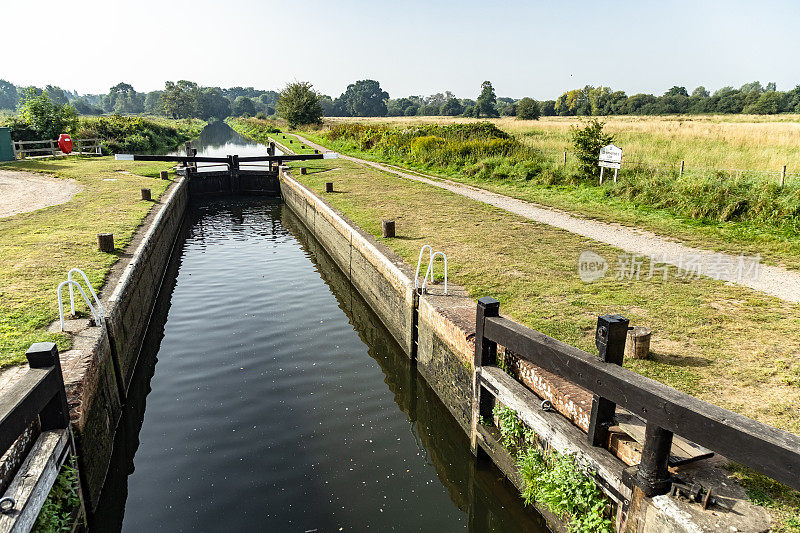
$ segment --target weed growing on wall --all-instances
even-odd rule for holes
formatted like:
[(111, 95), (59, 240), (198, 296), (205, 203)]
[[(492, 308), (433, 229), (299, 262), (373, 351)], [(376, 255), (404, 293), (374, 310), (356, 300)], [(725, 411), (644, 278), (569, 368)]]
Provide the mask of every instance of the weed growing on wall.
[(504, 406), (497, 405), (494, 410), (501, 436), (501, 442), (509, 451), (515, 454), (518, 468), (524, 484), (524, 488), (521, 494), (526, 504), (538, 503), (544, 506), (560, 518), (569, 522), (569, 531), (574, 532), (614, 533), (614, 525), (606, 516), (607, 501), (592, 479), (589, 471), (578, 463), (572, 455), (563, 455), (553, 451), (545, 453), (536, 446), (536, 435), (532, 430), (523, 424), (514, 410)]
[(65, 462), (38, 516), (33, 529), (34, 533), (58, 533), (71, 531), (74, 520), (80, 506), (78, 487), (78, 471)]

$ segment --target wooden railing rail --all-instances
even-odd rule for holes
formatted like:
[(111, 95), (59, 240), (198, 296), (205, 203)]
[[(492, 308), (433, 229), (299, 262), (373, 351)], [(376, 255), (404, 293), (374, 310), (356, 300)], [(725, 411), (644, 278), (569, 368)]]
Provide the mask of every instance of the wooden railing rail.
[[(0, 516), (0, 531), (30, 531), (58, 475), (62, 465), (75, 451), (70, 425), (69, 411), (58, 351), (55, 344), (47, 342), (32, 344), (26, 354), (30, 368), (9, 390), (0, 396), (0, 455), (6, 452), (38, 417), (41, 432), (24, 461), (3, 495)], [(85, 520), (85, 512), (81, 495), (81, 505), (75, 518), (76, 523)]]
[[(39, 141), (13, 141), (12, 146), (15, 157), (21, 159), (29, 155), (50, 155), (54, 156), (61, 153), (56, 140), (43, 140)], [(101, 155), (100, 138), (88, 138), (86, 139), (73, 139), (73, 149), (72, 154), (93, 155)]]
[(491, 298), (481, 298), (478, 302), (476, 322), (474, 401), (473, 406), (473, 452), (476, 445), (476, 424), (480, 416), (491, 417), (491, 405), (495, 397), (482, 376), (482, 367), (497, 365), (497, 344), (501, 345), (520, 358), (586, 389), (595, 394), (588, 438), (592, 446), (604, 446), (607, 427), (612, 422), (617, 404), (646, 420), (645, 441), (638, 470), (629, 482), (639, 487), (647, 495), (665, 494), (672, 485), (667, 468), (673, 434), (679, 435), (796, 489), (800, 489), (800, 437), (701, 400), (631, 371), (621, 366), (628, 326), (628, 320), (618, 315), (599, 316), (596, 340), (600, 357), (591, 354), (499, 316), (499, 302)]

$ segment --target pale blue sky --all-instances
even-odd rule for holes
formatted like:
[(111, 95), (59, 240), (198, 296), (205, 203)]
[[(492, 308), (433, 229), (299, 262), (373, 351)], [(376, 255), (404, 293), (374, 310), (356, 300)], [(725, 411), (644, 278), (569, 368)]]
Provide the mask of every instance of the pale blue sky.
[(632, 94), (640, 92), (662, 93), (676, 83), (691, 89), (701, 84), (712, 90), (727, 85), (739, 86), (752, 80), (775, 81), (783, 91), (800, 83), (800, 2), (782, 1), (741, 2), (737, 1), (482, 2), (472, 1), (409, 2), (284, 0), (277, 1), (219, 0), (84, 0), (73, 2), (0, 0), (0, 77), (18, 84), (55, 84), (82, 92), (106, 92), (111, 85), (124, 80), (142, 92), (162, 88), (164, 80), (191, 79), (203, 85), (248, 86), (274, 90), (295, 79), (311, 81), (319, 91), (337, 97), (354, 79), (375, 78), (394, 97), (451, 90), (461, 97), (476, 97), (482, 80), (491, 79), (499, 96), (553, 98), (565, 90), (589, 84), (610, 86)]

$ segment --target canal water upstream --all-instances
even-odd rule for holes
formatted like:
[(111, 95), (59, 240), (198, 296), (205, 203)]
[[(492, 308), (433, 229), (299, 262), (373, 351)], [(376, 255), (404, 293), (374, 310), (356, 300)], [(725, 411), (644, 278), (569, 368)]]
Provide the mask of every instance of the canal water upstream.
[(225, 198), (193, 202), (154, 314), (115, 443), (112, 464), (98, 510), (92, 520), (92, 531), (475, 531), (546, 531), (541, 518), (523, 505), (517, 493), (494, 467), (474, 465), (465, 435), (386, 330), (320, 246), (279, 199)]

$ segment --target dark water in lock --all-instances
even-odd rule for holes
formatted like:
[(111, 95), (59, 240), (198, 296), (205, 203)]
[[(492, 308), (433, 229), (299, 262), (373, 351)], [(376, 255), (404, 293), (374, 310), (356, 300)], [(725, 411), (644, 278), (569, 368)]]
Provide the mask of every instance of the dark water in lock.
[(155, 311), (116, 438), (112, 463), (98, 510), (92, 520), (92, 531), (335, 531), (469, 531), (474, 532), (547, 531), (540, 517), (522, 505), (517, 493), (496, 468), (473, 462), (466, 436), (374, 314), (320, 246), (280, 200), (260, 198), (223, 198), (192, 203), (180, 245), (176, 248)]

